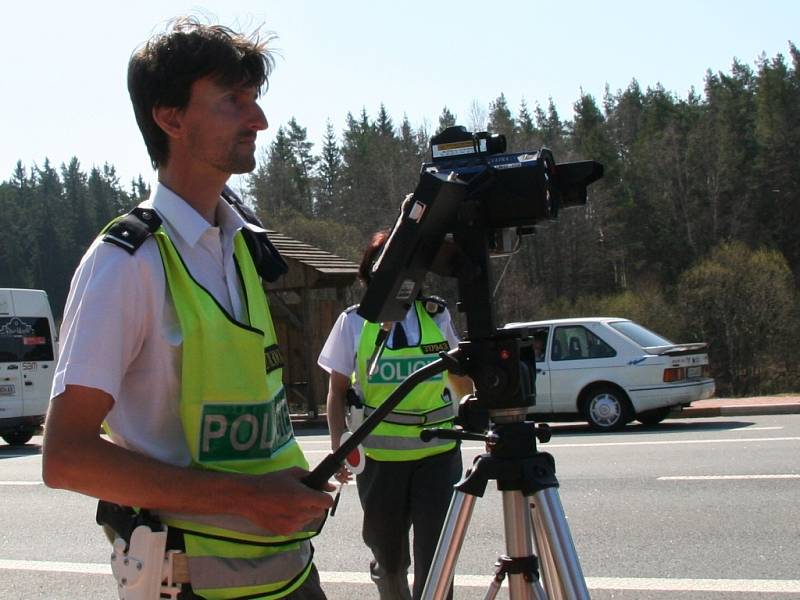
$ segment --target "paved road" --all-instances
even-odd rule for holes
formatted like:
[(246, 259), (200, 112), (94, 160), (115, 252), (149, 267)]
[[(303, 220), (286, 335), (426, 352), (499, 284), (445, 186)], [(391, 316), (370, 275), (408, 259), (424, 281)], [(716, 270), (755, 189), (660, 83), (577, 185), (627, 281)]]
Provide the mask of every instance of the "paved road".
[[(797, 522), (800, 506), (800, 415), (772, 415), (667, 421), (657, 428), (629, 427), (620, 434), (591, 434), (582, 426), (558, 425), (552, 441), (541, 447), (555, 456), (562, 486), (560, 494), (593, 599), (709, 599), (800, 598), (800, 527)], [(108, 547), (92, 521), (95, 502), (74, 494), (46, 489), (39, 481), (40, 458), (38, 444), (20, 450), (0, 446), (0, 598), (17, 600), (115, 598), (106, 561)], [(338, 511), (316, 542), (318, 562), (330, 600), (358, 596), (364, 600), (378, 598), (365, 574), (368, 556), (359, 539), (360, 512), (354, 487), (345, 488)], [(491, 486), (484, 498), (478, 500), (457, 568), (457, 600), (484, 597), (496, 556), (504, 548), (501, 497)], [(321, 432), (303, 431), (300, 440), (313, 463), (327, 454), (327, 440)], [(472, 441), (462, 449), (467, 463), (482, 449)], [(508, 598), (504, 588), (498, 598)]]

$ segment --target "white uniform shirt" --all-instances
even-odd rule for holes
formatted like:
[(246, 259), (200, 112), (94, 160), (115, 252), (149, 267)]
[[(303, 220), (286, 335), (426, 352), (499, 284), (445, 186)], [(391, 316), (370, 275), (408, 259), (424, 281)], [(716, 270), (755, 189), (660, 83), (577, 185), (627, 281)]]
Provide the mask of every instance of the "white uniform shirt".
[[(95, 240), (82, 259), (73, 277), (61, 328), (60, 355), (54, 376), (51, 398), (61, 394), (68, 383), (95, 388), (111, 395), (116, 400), (107, 418), (114, 443), (168, 463), (183, 466), (190, 464), (190, 454), (185, 442), (180, 416), (181, 357), (182, 334), (166, 283), (162, 262), (155, 239), (151, 237), (133, 255), (112, 244)], [(241, 286), (233, 258), (233, 236), (243, 226), (261, 231), (256, 227), (245, 223), (239, 214), (220, 198), (216, 213), (218, 227), (212, 226), (196, 211), (167, 187), (156, 182), (149, 199), (139, 206), (152, 208), (158, 213), (169, 236), (194, 279), (214, 296), (221, 306), (240, 322), (247, 319), (242, 301)]]
[[(341, 313), (331, 330), (318, 358), (318, 364), (327, 372), (335, 371), (349, 378), (353, 373), (357, 374), (354, 390), (363, 398), (358, 380), (358, 371), (356, 363), (356, 357), (360, 341), (360, 337), (365, 320), (357, 314), (356, 309)], [(459, 339), (454, 330), (449, 310), (444, 311), (432, 316), (434, 321), (453, 349), (458, 345)], [(409, 346), (419, 345), (421, 331), (416, 312), (413, 308), (407, 312), (402, 323)], [(387, 347), (392, 349), (392, 344), (394, 332), (394, 327), (387, 340)]]

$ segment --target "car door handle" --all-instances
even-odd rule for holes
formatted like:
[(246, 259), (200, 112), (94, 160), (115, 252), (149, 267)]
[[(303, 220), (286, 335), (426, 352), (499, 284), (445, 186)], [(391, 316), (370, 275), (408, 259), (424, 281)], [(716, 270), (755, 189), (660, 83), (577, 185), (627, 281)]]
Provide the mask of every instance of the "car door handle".
[(547, 372), (546, 370), (542, 369), (537, 369), (536, 372), (538, 374), (546, 374)]
[(17, 370), (19, 369), (19, 365), (14, 364), (7, 366), (7, 370)]
[(31, 381), (25, 381), (24, 384), (26, 386), (32, 386), (33, 384), (33, 382)]

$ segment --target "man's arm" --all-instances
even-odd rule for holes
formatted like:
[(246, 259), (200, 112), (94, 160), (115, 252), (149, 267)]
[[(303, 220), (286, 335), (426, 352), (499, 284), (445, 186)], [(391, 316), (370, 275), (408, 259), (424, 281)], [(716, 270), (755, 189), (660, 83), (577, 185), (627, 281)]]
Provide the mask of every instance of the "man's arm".
[(99, 433), (102, 422), (113, 406), (113, 397), (98, 389), (68, 384), (64, 392), (52, 400), (45, 427), (43, 451), (43, 479), (49, 487), (67, 489), (123, 505), (146, 507), (150, 509), (199, 514), (229, 514), (241, 516), (266, 529), (284, 535), (297, 531), (305, 524), (322, 516), (333, 501), (327, 493), (310, 489), (299, 481), (307, 473), (301, 469), (294, 469), (258, 476), (216, 472), (170, 465), (118, 446), (104, 439)]

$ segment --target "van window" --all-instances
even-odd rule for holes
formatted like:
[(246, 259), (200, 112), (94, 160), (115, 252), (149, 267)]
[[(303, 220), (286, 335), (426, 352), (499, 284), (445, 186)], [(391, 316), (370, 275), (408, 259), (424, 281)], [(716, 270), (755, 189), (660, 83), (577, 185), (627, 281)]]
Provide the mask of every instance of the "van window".
[(551, 361), (606, 358), (615, 357), (617, 352), (609, 345), (596, 335), (583, 326), (576, 325), (557, 327), (555, 330), (553, 344), (551, 351)]
[(52, 338), (48, 319), (44, 317), (0, 317), (0, 362), (16, 362), (49, 361), (54, 360)]

